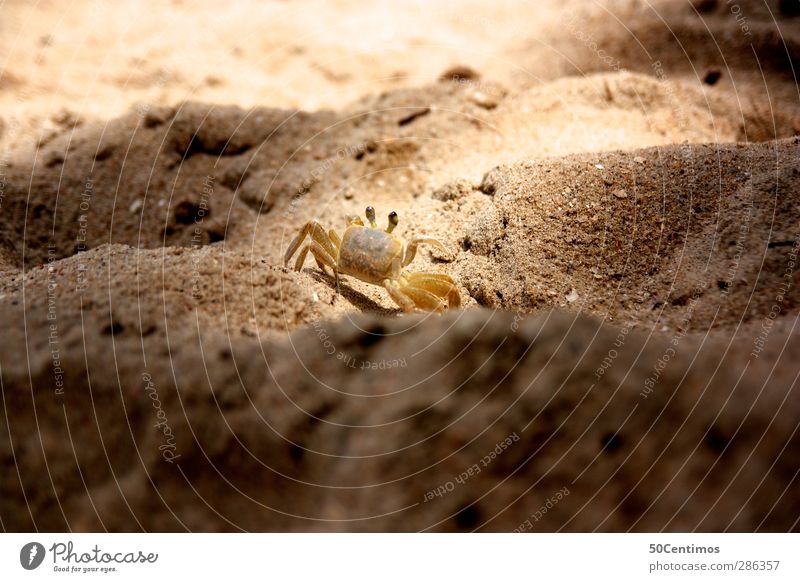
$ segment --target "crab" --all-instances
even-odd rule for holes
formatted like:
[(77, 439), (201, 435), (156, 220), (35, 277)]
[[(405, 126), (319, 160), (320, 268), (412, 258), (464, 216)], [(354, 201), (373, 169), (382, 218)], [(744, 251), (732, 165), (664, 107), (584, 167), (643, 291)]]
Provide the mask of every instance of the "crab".
[(284, 256), (284, 266), (288, 266), (290, 260), (308, 235), (312, 240), (303, 246), (294, 264), (294, 271), (300, 271), (309, 252), (313, 255), (319, 268), (327, 274), (326, 266), (334, 272), (337, 289), (340, 274), (352, 276), (362, 281), (384, 287), (395, 303), (405, 312), (412, 312), (416, 309), (441, 313), (447, 308), (460, 307), (461, 298), (453, 278), (442, 273), (410, 272), (403, 270), (414, 260), (419, 244), (429, 244), (446, 253), (444, 245), (434, 238), (422, 237), (413, 237), (407, 244), (392, 232), (398, 223), (398, 214), (393, 211), (388, 215), (388, 227), (382, 231), (375, 222), (375, 209), (369, 205), (365, 214), (370, 226), (365, 226), (360, 217), (352, 215), (346, 217), (347, 226), (342, 237), (333, 229), (327, 230), (316, 220), (307, 222), (290, 244)]

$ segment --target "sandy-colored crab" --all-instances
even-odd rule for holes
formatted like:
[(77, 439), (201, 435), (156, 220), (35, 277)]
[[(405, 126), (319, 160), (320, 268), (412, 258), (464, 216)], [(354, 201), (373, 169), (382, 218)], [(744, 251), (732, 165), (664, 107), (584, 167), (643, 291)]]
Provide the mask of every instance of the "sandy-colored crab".
[(301, 269), (309, 251), (313, 255), (320, 269), (330, 268), (336, 277), (337, 287), (339, 274), (349, 275), (369, 283), (383, 286), (395, 302), (407, 313), (416, 309), (441, 312), (447, 307), (452, 308), (460, 306), (461, 298), (453, 279), (448, 275), (436, 273), (420, 273), (406, 272), (403, 268), (410, 264), (415, 257), (419, 244), (430, 244), (447, 253), (444, 247), (436, 238), (414, 237), (408, 244), (392, 233), (398, 222), (398, 215), (394, 211), (389, 214), (389, 222), (386, 230), (380, 230), (375, 221), (375, 210), (370, 206), (365, 211), (370, 225), (366, 227), (359, 216), (347, 216), (347, 229), (341, 239), (334, 229), (326, 231), (318, 221), (314, 220), (306, 223), (288, 247), (284, 259), (285, 266), (309, 234), (312, 240), (301, 249), (294, 266), (296, 272)]

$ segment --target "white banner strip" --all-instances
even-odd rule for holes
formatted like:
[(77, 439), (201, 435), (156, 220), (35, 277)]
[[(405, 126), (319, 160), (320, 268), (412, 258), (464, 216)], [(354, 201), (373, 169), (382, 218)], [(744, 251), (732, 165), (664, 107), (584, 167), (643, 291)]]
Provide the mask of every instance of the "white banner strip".
[(789, 534), (320, 534), (5, 534), (0, 537), (0, 580), (166, 580), (195, 574), (203, 579), (250, 580), (398, 581), (443, 579), (460, 581), (592, 579), (622, 581), (660, 580), (733, 580), (800, 581), (799, 536)]

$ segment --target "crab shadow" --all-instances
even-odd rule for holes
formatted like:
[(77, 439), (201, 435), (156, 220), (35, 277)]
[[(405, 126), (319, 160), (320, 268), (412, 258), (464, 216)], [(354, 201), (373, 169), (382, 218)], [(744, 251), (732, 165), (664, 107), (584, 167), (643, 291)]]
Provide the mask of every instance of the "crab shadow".
[(402, 313), (401, 308), (389, 309), (377, 303), (362, 293), (344, 284), (344, 280), (340, 276), (338, 289), (334, 277), (313, 269), (303, 270), (317, 281), (325, 284), (353, 305), (362, 311), (376, 313), (385, 316), (396, 316)]

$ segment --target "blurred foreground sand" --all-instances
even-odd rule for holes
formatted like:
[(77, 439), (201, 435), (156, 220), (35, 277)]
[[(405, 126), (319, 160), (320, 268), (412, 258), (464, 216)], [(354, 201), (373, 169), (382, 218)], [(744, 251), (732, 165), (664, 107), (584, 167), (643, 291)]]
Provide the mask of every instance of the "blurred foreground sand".
[[(0, 143), (5, 150), (0, 196), (0, 317), (5, 329), (0, 359), (2, 385), (0, 511), (3, 528), (13, 530), (516, 530), (560, 489), (570, 492), (533, 530), (796, 531), (800, 507), (797, 491), (800, 348), (797, 337), (800, 230), (800, 98), (796, 81), (800, 28), (772, 2), (674, 2), (567, 2), (423, 4), (337, 2), (263, 3), (178, 2), (143, 8), (142, 3), (15, 3), (3, 5)], [(336, 229), (367, 205), (400, 214), (399, 234), (437, 236), (452, 252), (422, 250), (410, 268), (450, 273), (458, 281), (466, 309), (443, 316), (402, 316), (383, 290), (345, 277), (339, 289), (309, 261), (300, 274), (281, 267), (287, 240), (314, 216)], [(489, 455), (492, 461), (452, 490), (446, 485)]]

